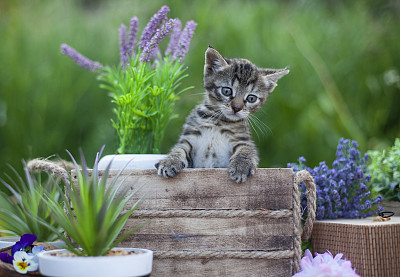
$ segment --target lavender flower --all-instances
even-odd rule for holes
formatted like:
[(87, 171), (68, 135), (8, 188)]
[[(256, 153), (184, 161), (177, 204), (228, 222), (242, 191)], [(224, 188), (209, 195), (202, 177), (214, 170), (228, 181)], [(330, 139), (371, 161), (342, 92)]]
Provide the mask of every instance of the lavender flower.
[(119, 36), (120, 54), (121, 64), (124, 69), (126, 65), (127, 65), (129, 61), (127, 56), (128, 48), (126, 38), (126, 33), (127, 27), (123, 24), (122, 23), (119, 29)]
[(169, 19), (161, 28), (160, 30), (159, 28), (143, 50), (140, 59), (141, 62), (146, 62), (150, 61), (151, 57), (152, 57), (155, 50), (158, 49), (158, 45), (161, 41), (172, 29), (172, 27), (174, 23), (174, 19)]
[[(382, 207), (377, 206), (381, 200), (380, 196), (372, 200), (367, 185), (370, 180), (370, 176), (366, 172), (368, 156), (361, 156), (357, 142), (348, 140), (341, 138), (337, 147), (336, 158), (332, 165), (332, 169), (329, 169), (325, 162), (321, 162), (318, 166), (313, 169), (306, 166), (304, 157), (300, 157), (297, 164), (288, 164), (295, 172), (304, 169), (310, 172), (314, 179), (317, 189), (317, 210), (316, 215), (317, 219), (322, 219), (326, 218), (333, 219), (340, 217), (352, 218), (359, 217), (365, 217), (381, 211)], [(306, 197), (305, 193), (306, 189), (304, 183), (301, 187), (302, 192), (301, 201), (303, 208), (306, 209)]]
[(163, 21), (167, 20), (167, 14), (170, 10), (168, 6), (163, 6), (151, 19), (145, 28), (139, 41), (138, 46), (140, 49), (144, 49), (151, 41), (153, 37), (157, 30), (159, 24)]
[(89, 59), (78, 52), (73, 48), (66, 44), (61, 44), (61, 49), (62, 53), (68, 56), (72, 59), (80, 66), (89, 71), (95, 72), (99, 72), (103, 67), (99, 62), (95, 62)]
[(179, 62), (182, 62), (185, 56), (188, 51), (193, 34), (195, 29), (197, 25), (194, 21), (190, 21), (186, 23), (185, 27), (180, 36), (180, 38), (177, 46), (174, 53), (173, 54), (174, 59), (180, 57)]
[(175, 50), (177, 47), (181, 34), (182, 23), (181, 22), (178, 18), (176, 18), (174, 24), (173, 30), (171, 36), (170, 34), (170, 39), (169, 43), (165, 52), (165, 55), (171, 54), (175, 52)]
[(139, 22), (137, 17), (135, 16), (130, 20), (130, 24), (128, 37), (127, 48), (127, 52), (129, 56), (129, 57), (133, 57), (135, 55), (135, 51), (134, 47), (138, 29), (138, 24)]

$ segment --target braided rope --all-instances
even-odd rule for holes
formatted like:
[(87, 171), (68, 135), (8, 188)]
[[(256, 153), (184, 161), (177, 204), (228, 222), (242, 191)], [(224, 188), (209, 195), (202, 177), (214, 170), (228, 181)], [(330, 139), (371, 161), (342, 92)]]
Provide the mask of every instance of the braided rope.
[[(294, 253), (293, 274), (294, 274), (300, 271), (300, 262), (302, 254), (301, 243), (303, 241), (307, 241), (311, 234), (314, 220), (315, 220), (316, 202), (316, 189), (313, 178), (307, 170), (303, 170), (296, 173), (294, 180), (293, 193), (294, 205), (293, 209), (294, 219), (294, 231), (295, 235), (294, 240)], [(306, 192), (307, 198), (307, 202), (308, 214), (303, 230), (301, 226), (302, 215), (301, 210), (300, 195), (299, 186), (304, 182), (308, 191)]]
[(312, 231), (313, 223), (315, 219), (316, 213), (316, 186), (315, 186), (313, 178), (309, 172), (305, 170), (302, 170), (296, 174), (296, 178), (295, 182), (299, 187), (301, 183), (305, 183), (306, 187), (307, 205), (307, 218), (303, 228), (302, 240), (307, 241), (311, 235)]
[(293, 212), (289, 210), (278, 210), (274, 211), (270, 210), (214, 210), (135, 210), (132, 215), (134, 217), (156, 217), (160, 218), (177, 217), (203, 218), (207, 217), (210, 218), (221, 218), (228, 217), (226, 218), (241, 217), (276, 218), (285, 218), (293, 216)]
[(69, 175), (66, 169), (69, 165), (64, 163), (59, 164), (51, 161), (40, 159), (35, 159), (28, 162), (27, 167), (30, 172), (46, 172), (50, 174), (54, 175), (62, 179), (66, 185), (70, 186), (70, 182)]
[(219, 259), (276, 259), (286, 259), (293, 258), (293, 251), (289, 250), (277, 251), (227, 251), (205, 250), (198, 250), (194, 251), (190, 250), (169, 250), (165, 251), (154, 251), (154, 258), (167, 259), (179, 258), (182, 259), (212, 259), (210, 258)]

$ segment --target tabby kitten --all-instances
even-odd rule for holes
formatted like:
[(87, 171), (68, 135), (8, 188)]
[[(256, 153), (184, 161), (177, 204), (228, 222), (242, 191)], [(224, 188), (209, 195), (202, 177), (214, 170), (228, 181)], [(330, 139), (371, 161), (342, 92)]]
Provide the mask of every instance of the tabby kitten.
[(243, 182), (255, 173), (259, 160), (258, 153), (252, 137), (247, 118), (261, 108), (266, 101), (269, 95), (277, 85), (277, 80), (289, 73), (289, 69), (269, 69), (259, 68), (246, 59), (234, 58), (224, 58), (215, 48), (209, 47), (205, 54), (204, 78), (205, 96), (203, 103), (195, 107), (187, 118), (178, 142), (173, 148), (167, 157), (155, 165), (159, 175), (166, 177), (173, 177), (184, 168), (229, 168), (229, 177), (237, 182)]

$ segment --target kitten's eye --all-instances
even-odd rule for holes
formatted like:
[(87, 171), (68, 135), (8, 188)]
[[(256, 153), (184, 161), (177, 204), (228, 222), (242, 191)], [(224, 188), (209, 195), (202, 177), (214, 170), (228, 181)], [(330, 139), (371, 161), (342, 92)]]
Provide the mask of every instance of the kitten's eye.
[(221, 91), (224, 96), (231, 96), (232, 94), (232, 89), (228, 87), (223, 87), (222, 86)]
[(246, 101), (250, 103), (253, 103), (257, 101), (257, 96), (253, 95), (251, 95), (251, 94), (247, 96)]

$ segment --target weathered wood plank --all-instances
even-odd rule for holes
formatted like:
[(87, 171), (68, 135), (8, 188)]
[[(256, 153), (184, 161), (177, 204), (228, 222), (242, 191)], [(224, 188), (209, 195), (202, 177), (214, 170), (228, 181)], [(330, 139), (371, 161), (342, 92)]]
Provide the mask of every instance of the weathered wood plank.
[(221, 236), (217, 234), (211, 236), (199, 235), (173, 234), (171, 231), (171, 234), (159, 234), (155, 235), (143, 234), (136, 234), (125, 239), (120, 245), (122, 247), (130, 247), (165, 250), (190, 250), (194, 249), (199, 250), (205, 250), (214, 249), (226, 251), (231, 250), (239, 250), (274, 251), (292, 249), (293, 247), (293, 241), (291, 236), (270, 236), (266, 237), (240, 236), (235, 235), (229, 236)]
[(153, 267), (152, 276), (164, 276), (185, 277), (189, 276), (193, 277), (216, 276), (228, 276), (232, 277), (237, 276), (241, 277), (246, 276), (259, 277), (263, 276), (272, 277), (285, 277), (292, 276), (292, 264), (291, 259), (272, 260), (234, 259), (223, 259), (195, 260), (173, 259), (156, 259), (154, 264), (158, 265)]
[[(156, 234), (170, 234), (172, 230), (174, 233), (181, 234), (187, 233), (189, 235), (213, 235), (217, 234), (223, 236), (235, 235), (250, 236), (266, 236), (283, 235), (292, 236), (294, 232), (293, 229), (293, 222), (292, 218), (267, 219), (257, 218), (174, 218), (154, 218), (156, 219), (151, 219), (149, 223), (137, 231), (136, 233)], [(145, 221), (144, 219), (138, 220), (133, 219), (127, 222), (126, 228), (130, 229), (131, 228), (138, 225), (138, 223)]]
[[(292, 218), (269, 219), (259, 218), (159, 218), (155, 218), (124, 241), (122, 246), (149, 248), (149, 249), (168, 250), (212, 249), (221, 250), (278, 250), (291, 249), (293, 245), (292, 238), (294, 231)], [(126, 228), (129, 229), (143, 222), (143, 219), (139, 220), (132, 219), (128, 221)]]
[[(282, 168), (278, 169), (269, 169), (263, 168), (257, 170), (255, 175), (244, 183), (238, 184), (228, 178), (228, 174), (226, 169), (185, 169), (178, 175), (173, 178), (166, 179), (157, 175), (155, 170), (126, 170), (120, 178), (130, 175), (126, 180), (125, 184), (133, 189), (144, 183), (145, 185), (137, 196), (133, 201), (137, 199), (144, 193), (146, 193), (146, 198), (140, 206), (140, 209), (187, 209), (243, 209), (247, 210), (264, 209), (269, 209), (273, 210), (282, 209), (292, 209), (293, 205), (293, 197), (292, 193), (293, 179), (293, 173), (291, 169)], [(112, 179), (118, 172), (118, 170), (112, 170), (108, 179)]]

